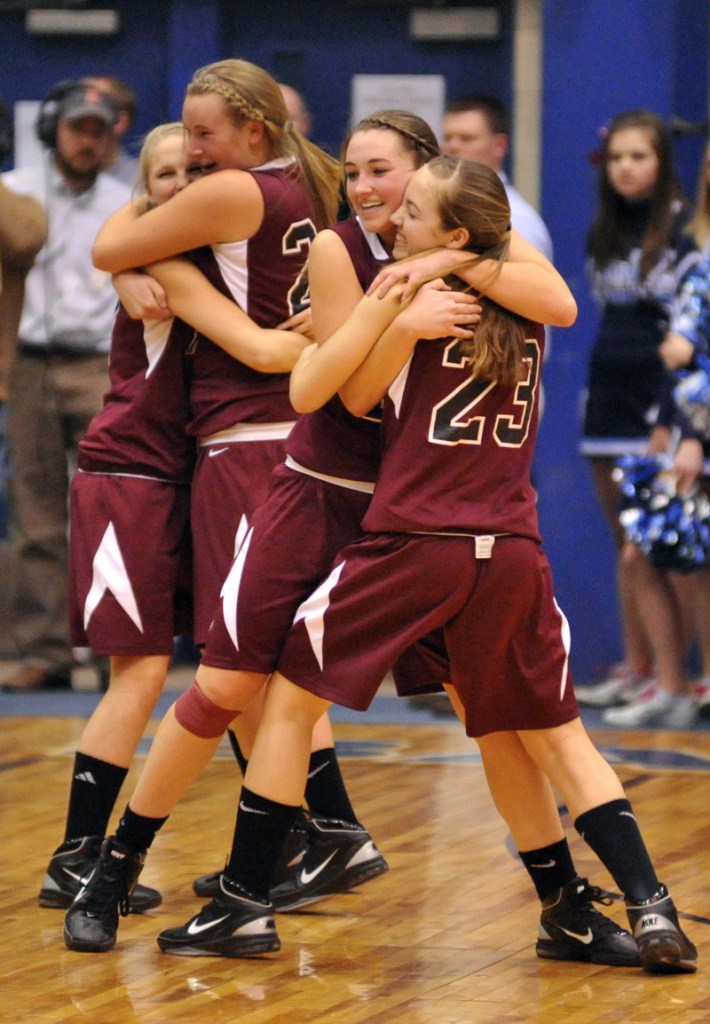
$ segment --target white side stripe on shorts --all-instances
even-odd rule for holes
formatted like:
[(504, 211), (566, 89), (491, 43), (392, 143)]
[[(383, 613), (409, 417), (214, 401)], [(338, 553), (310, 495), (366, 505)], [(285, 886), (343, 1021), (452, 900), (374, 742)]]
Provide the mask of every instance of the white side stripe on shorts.
[(239, 549), (221, 589), (220, 596), (222, 603), (222, 613), (225, 625), (236, 650), (239, 650), (238, 635), (238, 596), (243, 568), (250, 545), (253, 533), (253, 527), (247, 533)]
[(140, 631), (143, 632), (142, 620), (118, 541), (113, 523), (109, 522), (92, 562), (92, 584), (84, 605), (84, 628), (86, 629), (93, 613), (107, 590), (111, 592), (115, 598)]
[(321, 670), (323, 669), (324, 616), (330, 603), (329, 599), (330, 593), (338, 581), (346, 562), (341, 562), (332, 571), (325, 581), (299, 606), (294, 619), (294, 626), (300, 619), (304, 621), (311, 645)]
[(560, 701), (564, 698), (569, 676), (569, 655), (571, 647), (571, 632), (568, 620), (562, 611), (555, 598), (553, 598), (555, 606), (560, 614), (561, 620), (561, 638), (566, 654), (561, 680), (560, 693)]

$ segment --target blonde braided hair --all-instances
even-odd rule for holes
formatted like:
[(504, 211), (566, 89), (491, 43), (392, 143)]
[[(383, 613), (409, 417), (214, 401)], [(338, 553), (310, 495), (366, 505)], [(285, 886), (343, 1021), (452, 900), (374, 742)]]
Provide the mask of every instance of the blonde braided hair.
[(337, 215), (340, 174), (338, 163), (297, 131), (289, 120), (283, 96), (277, 83), (263, 68), (244, 60), (234, 58), (213, 63), (197, 70), (187, 88), (187, 95), (214, 93), (222, 98), (233, 121), (238, 126), (249, 120), (263, 123), (266, 137), (274, 157), (290, 156), (295, 159), (303, 176), (313, 208), (316, 227), (320, 229), (335, 221)]

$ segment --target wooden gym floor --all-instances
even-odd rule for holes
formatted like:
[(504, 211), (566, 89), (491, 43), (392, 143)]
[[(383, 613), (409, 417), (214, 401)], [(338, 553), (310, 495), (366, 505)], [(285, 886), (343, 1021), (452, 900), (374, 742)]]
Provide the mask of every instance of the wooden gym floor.
[[(591, 724), (593, 734), (624, 780), (662, 880), (669, 885), (700, 953), (700, 971), (694, 976), (652, 977), (639, 970), (538, 961), (534, 949), (539, 912), (528, 878), (514, 854), (507, 831), (492, 806), (475, 747), (455, 722), (415, 710), (384, 696), (366, 716), (336, 714), (336, 735), (344, 773), (355, 807), (389, 862), (390, 872), (355, 891), (277, 918), (282, 952), (252, 960), (169, 957), (160, 953), (154, 940), (161, 929), (184, 922), (200, 905), (189, 887), (194, 876), (220, 867), (230, 842), (240, 777), (226, 745), (178, 808), (151, 852), (142, 880), (164, 892), (164, 905), (146, 915), (121, 920), (117, 949), (107, 955), (68, 952), (62, 941), (63, 912), (37, 908), (37, 894), (49, 854), (61, 839), (71, 758), (89, 708), (86, 694), (24, 696), (0, 695), (2, 722), (0, 833), (2, 848), (0, 966), (2, 1024), (25, 1022), (85, 1022), (89, 1024), (192, 1024), (298, 1022), (333, 1024), (644, 1024), (706, 1024), (710, 1019), (710, 736), (706, 727), (688, 733), (603, 731)], [(579, 873), (610, 889), (613, 883), (563, 815)], [(624, 923), (624, 908), (617, 902), (608, 912)], [(129, 794), (141, 756), (123, 791)]]

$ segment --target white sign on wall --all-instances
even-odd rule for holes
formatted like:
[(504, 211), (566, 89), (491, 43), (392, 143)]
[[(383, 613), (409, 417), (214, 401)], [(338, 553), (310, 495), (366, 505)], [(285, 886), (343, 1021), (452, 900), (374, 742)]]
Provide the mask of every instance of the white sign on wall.
[(444, 76), (436, 75), (355, 75), (352, 80), (351, 97), (352, 125), (378, 110), (389, 109), (400, 109), (412, 112), (423, 118), (430, 126), (439, 139), (441, 135), (444, 111), (446, 86)]

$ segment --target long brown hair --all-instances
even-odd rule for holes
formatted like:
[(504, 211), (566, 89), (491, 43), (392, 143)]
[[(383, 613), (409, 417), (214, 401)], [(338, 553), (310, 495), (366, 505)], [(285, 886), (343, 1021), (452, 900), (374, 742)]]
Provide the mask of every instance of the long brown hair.
[(239, 125), (248, 120), (263, 122), (266, 136), (274, 156), (291, 156), (295, 158), (303, 175), (315, 214), (316, 227), (320, 229), (334, 222), (337, 217), (340, 170), (338, 162), (307, 139), (289, 121), (283, 96), (277, 82), (261, 67), (241, 59), (229, 59), (213, 63), (197, 70), (187, 88), (187, 95), (213, 93), (222, 97), (235, 123)]
[(637, 226), (629, 216), (628, 204), (610, 185), (607, 170), (609, 148), (615, 134), (623, 130), (638, 128), (645, 133), (658, 159), (658, 172), (649, 203), (648, 217), (641, 241), (641, 274), (645, 277), (655, 264), (667, 244), (678, 203), (688, 204), (682, 192), (673, 158), (671, 136), (662, 118), (647, 110), (641, 109), (623, 112), (612, 119), (602, 150), (602, 164), (599, 180), (599, 202), (595, 219), (590, 230), (588, 248), (593, 261), (601, 270), (616, 259), (624, 258), (632, 246), (637, 243)]
[[(479, 162), (438, 156), (427, 164), (427, 172), (433, 176), (440, 223), (443, 230), (452, 231), (462, 226), (468, 231), (469, 239), (463, 249), (472, 253), (470, 264), (475, 265), (487, 260), (496, 262), (491, 274), (479, 293), (484, 312), (471, 340), (462, 342), (463, 351), (469, 362), (473, 377), (492, 381), (503, 386), (512, 386), (523, 378), (524, 344), (527, 332), (527, 320), (506, 310), (485, 296), (486, 291), (497, 277), (508, 254), (511, 232), (509, 203), (505, 189), (497, 173)], [(462, 284), (458, 278), (453, 278), (454, 286)]]

